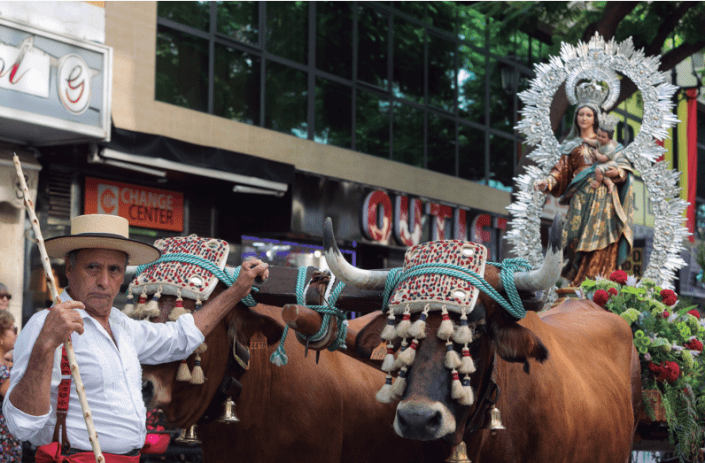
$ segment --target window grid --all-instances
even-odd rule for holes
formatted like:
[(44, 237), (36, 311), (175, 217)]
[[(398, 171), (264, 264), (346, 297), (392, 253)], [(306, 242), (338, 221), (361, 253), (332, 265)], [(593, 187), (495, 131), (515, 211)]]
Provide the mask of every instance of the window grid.
[[(410, 107), (423, 112), (423, 167), (428, 168), (429, 116), (435, 116), (451, 120), (455, 123), (454, 164), (454, 176), (460, 176), (460, 157), (464, 155), (460, 149), (459, 138), (462, 126), (484, 132), (484, 147), (483, 151), (484, 179), (472, 179), (488, 184), (497, 173), (491, 172), (491, 140), (506, 140), (512, 147), (512, 170), (516, 171), (517, 151), (523, 139), (514, 131), (506, 132), (492, 127), (490, 110), (493, 94), (490, 87), (491, 75), (490, 63), (493, 59), (499, 65), (510, 66), (520, 77), (533, 78), (532, 63), (541, 60), (532, 53), (538, 48), (539, 53), (546, 47), (535, 45), (535, 39), (529, 37), (527, 65), (496, 53), (490, 46), (490, 18), (485, 18), (483, 47), (479, 47), (470, 41), (431, 25), (426, 6), (423, 20), (384, 4), (373, 2), (352, 2), (353, 27), (352, 36), (353, 75), (347, 78), (316, 69), (316, 2), (308, 2), (308, 64), (303, 64), (268, 52), (266, 47), (267, 21), (266, 2), (258, 2), (258, 45), (254, 46), (237, 40), (218, 32), (217, 2), (210, 2), (208, 32), (159, 16), (157, 22), (158, 26), (208, 40), (208, 113), (214, 113), (215, 45), (219, 44), (260, 58), (259, 126), (264, 127), (267, 119), (266, 108), (266, 72), (268, 63), (275, 63), (304, 72), (307, 77), (306, 113), (307, 138), (313, 140), (316, 132), (315, 123), (316, 119), (315, 88), (317, 79), (324, 79), (352, 88), (350, 139), (353, 151), (357, 148), (357, 98), (360, 90), (372, 93), (389, 102), (389, 159), (394, 159), (394, 118), (395, 108)], [(396, 18), (406, 21), (416, 28), (423, 28), (423, 73), (424, 77), (423, 104), (394, 95), (394, 25)], [(387, 70), (386, 89), (358, 80), (359, 60), (359, 8), (361, 4), (387, 16)], [(429, 104), (429, 35), (451, 42), (454, 50), (453, 89), (454, 99), (452, 112)], [(484, 56), (484, 95), (473, 95), (484, 100), (484, 114), (480, 122), (467, 119), (459, 115), (458, 99), (460, 89), (459, 74), (461, 45)], [(511, 109), (512, 127), (516, 124), (519, 105), (516, 90), (511, 97)], [(455, 27), (458, 31), (459, 14), (455, 11)], [(511, 172), (509, 178), (515, 175)]]

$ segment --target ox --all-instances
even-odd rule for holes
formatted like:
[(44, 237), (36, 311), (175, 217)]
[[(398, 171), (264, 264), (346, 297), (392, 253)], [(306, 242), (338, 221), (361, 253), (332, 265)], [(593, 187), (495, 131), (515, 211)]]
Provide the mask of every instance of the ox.
[[(374, 393), (384, 382), (384, 375), (374, 369), (338, 352), (322, 351), (317, 365), (312, 355), (304, 359), (304, 348), (289, 335), (285, 344), (289, 363), (282, 367), (274, 366), (269, 360), (281, 337), (284, 324), (281, 317), (282, 308), (260, 303), (251, 309), (233, 301), (231, 311), (206, 339), (207, 349), (201, 356), (201, 366), (207, 380), (201, 386), (175, 380), (179, 362), (157, 366), (143, 366), (144, 391), (147, 407), (161, 407), (171, 424), (184, 428), (198, 422), (204, 461), (210, 463), (240, 461), (262, 463), (301, 462), (331, 463), (346, 462), (425, 462), (419, 445), (412, 445), (395, 435), (391, 423), (395, 412), (393, 406), (376, 403)], [(221, 380), (229, 369), (229, 357), (234, 341), (249, 347), (252, 340), (261, 340), (250, 351), (249, 368), (237, 373), (242, 390), (237, 401), (237, 412), (240, 422), (227, 424), (213, 421), (221, 413), (223, 397), (218, 398)], [(165, 322), (176, 301), (176, 296), (162, 295), (159, 301), (160, 316), (151, 318), (152, 322)], [(226, 285), (219, 283), (206, 303), (227, 294)], [(363, 318), (350, 323), (350, 333), (370, 321)], [(184, 308), (191, 311), (196, 309), (194, 299), (183, 299)], [(277, 272), (272, 272), (268, 283), (276, 279)], [(204, 414), (209, 416), (209, 423), (203, 423)], [(188, 363), (193, 367), (193, 358)]]
[[(462, 405), (451, 397), (451, 375), (444, 365), (447, 345), (435, 335), (442, 322), (441, 313), (431, 311), (427, 316), (425, 337), (416, 347), (415, 361), (406, 374), (406, 387), (399, 397), (393, 425), (396, 433), (405, 438), (424, 441), (440, 440), (454, 446), (466, 441), (469, 459), (475, 462), (628, 462), (641, 402), (640, 369), (629, 326), (619, 317), (586, 300), (569, 300), (548, 311), (536, 314), (541, 307), (539, 291), (549, 289), (558, 278), (562, 262), (561, 236), (562, 220), (556, 220), (551, 230), (547, 255), (542, 269), (514, 273), (514, 280), (525, 308), (531, 310), (519, 321), (483, 291), (467, 320), (475, 329), (470, 349), (477, 370), (469, 377), (476, 399), (469, 405)], [(360, 270), (347, 263), (338, 250), (329, 218), (324, 229), (325, 256), (333, 274), (348, 285), (379, 291), (385, 287), (389, 272)], [(356, 341), (357, 354), (365, 360), (382, 341), (381, 333), (388, 322), (387, 315), (380, 315), (358, 333)], [(505, 430), (492, 432), (481, 428), (486, 414), (493, 404), (500, 410)], [(499, 270), (488, 265), (484, 271), (484, 280), (506, 297)], [(459, 315), (451, 313), (451, 317), (457, 325)], [(421, 315), (412, 313), (411, 322)], [(399, 322), (401, 316), (398, 312), (394, 321)], [(398, 338), (393, 349), (400, 348)]]

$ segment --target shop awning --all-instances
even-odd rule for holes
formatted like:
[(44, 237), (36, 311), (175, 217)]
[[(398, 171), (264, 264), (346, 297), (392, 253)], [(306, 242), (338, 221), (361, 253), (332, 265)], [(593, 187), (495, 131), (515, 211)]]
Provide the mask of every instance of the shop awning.
[(294, 178), (295, 169), (293, 165), (265, 159), (241, 153), (189, 143), (162, 136), (130, 131), (113, 127), (110, 142), (102, 144), (93, 161), (135, 170), (158, 176), (165, 176), (167, 171), (173, 171), (228, 181), (234, 184), (233, 190), (237, 192), (283, 195), (288, 189)]

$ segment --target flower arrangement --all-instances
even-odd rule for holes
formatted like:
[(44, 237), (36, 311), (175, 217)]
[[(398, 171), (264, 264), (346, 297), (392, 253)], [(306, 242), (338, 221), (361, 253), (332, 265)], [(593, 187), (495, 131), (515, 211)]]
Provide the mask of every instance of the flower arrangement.
[[(655, 390), (660, 396), (670, 433), (670, 440), (681, 459), (693, 460), (702, 445), (705, 434), (705, 366), (702, 352), (705, 339), (705, 323), (695, 306), (679, 307), (677, 294), (669, 289), (662, 289), (649, 279), (638, 280), (619, 270), (612, 273), (608, 279), (599, 277), (595, 280), (586, 279), (580, 286), (579, 295), (622, 317), (632, 328), (634, 345), (639, 354), (642, 372), (642, 387), (644, 391)], [(647, 413), (652, 420), (656, 417), (652, 406), (645, 393), (644, 405)]]

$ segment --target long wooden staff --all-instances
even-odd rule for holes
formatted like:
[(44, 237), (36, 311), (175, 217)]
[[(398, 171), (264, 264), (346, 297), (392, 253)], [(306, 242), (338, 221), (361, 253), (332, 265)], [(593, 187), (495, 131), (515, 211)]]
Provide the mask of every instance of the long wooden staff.
[[(32, 226), (37, 239), (38, 248), (40, 252), (48, 286), (55, 304), (61, 303), (54, 279), (38, 220), (35, 213), (32, 200), (27, 186), (20, 162), (18, 157), (15, 152), (13, 159), (24, 196), (24, 204), (29, 215)], [(78, 395), (93, 452), (97, 463), (105, 463), (105, 459), (101, 451), (94, 425), (91, 412), (88, 404), (84, 386), (80, 376), (75, 354), (70, 337), (64, 343), (64, 344), (76, 390)]]

